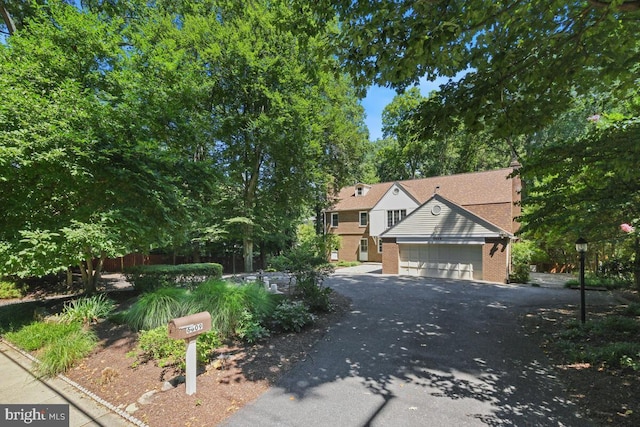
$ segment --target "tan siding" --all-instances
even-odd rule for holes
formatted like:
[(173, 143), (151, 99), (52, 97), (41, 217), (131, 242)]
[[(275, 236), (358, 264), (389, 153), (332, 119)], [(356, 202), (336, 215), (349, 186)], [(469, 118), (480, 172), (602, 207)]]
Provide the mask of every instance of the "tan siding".
[[(419, 208), (403, 221), (397, 225), (390, 233), (394, 236), (436, 235), (440, 234), (463, 236), (468, 236), (479, 235), (487, 232), (486, 228), (461, 214), (461, 210), (452, 209), (448, 206), (436, 200), (433, 200)], [(437, 216), (432, 213), (432, 208), (437, 205), (441, 210)]]

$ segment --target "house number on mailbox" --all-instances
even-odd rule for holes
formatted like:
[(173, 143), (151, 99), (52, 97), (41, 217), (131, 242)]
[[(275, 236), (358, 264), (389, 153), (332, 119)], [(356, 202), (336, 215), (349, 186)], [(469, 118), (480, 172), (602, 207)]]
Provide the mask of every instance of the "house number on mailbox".
[(181, 327), (178, 329), (184, 329), (187, 334), (191, 334), (200, 331), (204, 329), (204, 325), (203, 323), (199, 323), (197, 324), (192, 324)]

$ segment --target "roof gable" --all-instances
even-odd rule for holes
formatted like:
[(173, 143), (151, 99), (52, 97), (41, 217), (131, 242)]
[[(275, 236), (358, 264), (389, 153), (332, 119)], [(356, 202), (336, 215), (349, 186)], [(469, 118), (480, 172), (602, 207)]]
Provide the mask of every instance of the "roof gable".
[(394, 182), (387, 190), (372, 208), (373, 210), (380, 209), (399, 208), (398, 204), (404, 206), (408, 204), (413, 207), (422, 204), (398, 182)]
[[(332, 207), (326, 211), (368, 210), (375, 206), (393, 185), (398, 185), (406, 191), (418, 204), (427, 201), (435, 192), (460, 206), (485, 205), (504, 203), (512, 204), (514, 195), (512, 178), (509, 177), (515, 168), (504, 168), (497, 170), (433, 177), (403, 181), (372, 184), (366, 194), (356, 197), (356, 185), (342, 188), (333, 201)], [(360, 186), (365, 185), (358, 182)]]
[(398, 224), (382, 233), (380, 237), (410, 238), (429, 241), (450, 241), (475, 239), (482, 239), (488, 237), (506, 237), (512, 234), (489, 222), (438, 194), (435, 194)]

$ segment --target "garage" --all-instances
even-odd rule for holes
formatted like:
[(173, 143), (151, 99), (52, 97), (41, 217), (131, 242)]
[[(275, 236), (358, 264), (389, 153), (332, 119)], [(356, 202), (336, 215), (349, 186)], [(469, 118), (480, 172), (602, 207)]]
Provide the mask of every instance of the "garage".
[(482, 244), (399, 244), (399, 274), (404, 275), (471, 280), (482, 280)]

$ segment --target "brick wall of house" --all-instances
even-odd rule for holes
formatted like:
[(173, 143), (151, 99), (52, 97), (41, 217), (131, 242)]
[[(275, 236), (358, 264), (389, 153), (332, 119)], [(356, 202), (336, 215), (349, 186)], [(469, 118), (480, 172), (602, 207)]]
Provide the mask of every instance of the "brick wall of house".
[(508, 247), (509, 242), (508, 239), (487, 239), (487, 242), (483, 246), (483, 280), (498, 283), (507, 283), (508, 279), (507, 265)]
[(326, 216), (327, 231), (336, 234), (344, 235), (345, 234), (355, 234), (362, 235), (368, 232), (368, 227), (359, 227), (359, 211), (340, 211), (338, 214), (338, 227), (331, 227), (331, 213), (327, 211)]
[(341, 241), (341, 245), (338, 251), (338, 259), (344, 261), (357, 261), (360, 241), (360, 236), (356, 235), (343, 235)]
[(399, 274), (399, 247), (395, 239), (383, 239), (383, 250), (382, 257), (383, 269), (382, 274)]

